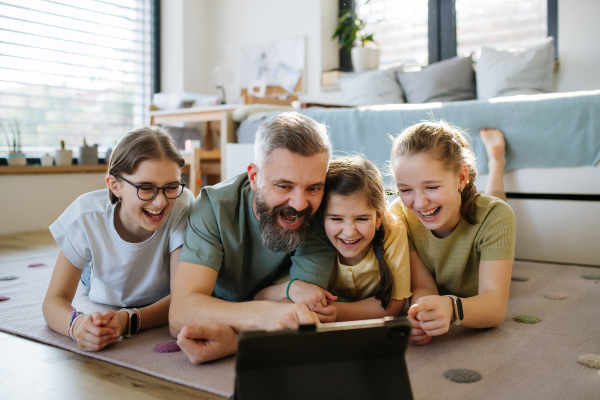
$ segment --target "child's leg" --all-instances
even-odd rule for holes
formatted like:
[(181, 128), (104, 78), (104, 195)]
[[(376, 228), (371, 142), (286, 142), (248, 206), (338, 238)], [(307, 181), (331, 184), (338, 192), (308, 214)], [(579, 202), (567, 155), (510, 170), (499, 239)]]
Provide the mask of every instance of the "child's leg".
[(489, 174), (485, 193), (499, 198), (505, 201), (507, 200), (505, 192), (503, 177), (504, 177), (504, 170), (506, 166), (505, 149), (505, 142), (503, 133), (500, 130), (491, 128), (480, 129), (480, 136), (485, 147), (489, 159), (488, 164)]

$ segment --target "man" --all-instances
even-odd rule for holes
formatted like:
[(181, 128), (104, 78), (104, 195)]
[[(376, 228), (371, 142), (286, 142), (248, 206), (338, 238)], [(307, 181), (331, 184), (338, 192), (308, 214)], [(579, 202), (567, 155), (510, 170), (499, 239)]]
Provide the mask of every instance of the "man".
[[(335, 258), (335, 250), (327, 238), (320, 219), (314, 216), (321, 203), (331, 149), (325, 126), (301, 114), (295, 113), (283, 113), (259, 126), (255, 143), (255, 164), (249, 164), (247, 173), (212, 187), (204, 188), (192, 208), (174, 283), (169, 319), (171, 335), (178, 336), (192, 362), (208, 361), (202, 355), (203, 346), (218, 346), (219, 351), (211, 351), (210, 360), (235, 352), (235, 333), (244, 330), (270, 330), (295, 328), (300, 324), (319, 323), (319, 318), (304, 304), (250, 301), (258, 291), (270, 284), (278, 273), (290, 268), (291, 279), (296, 279), (288, 288), (288, 297), (292, 300), (308, 293), (313, 303), (324, 307), (337, 298), (324, 290), (329, 281)], [(328, 321), (326, 314), (321, 319)]]

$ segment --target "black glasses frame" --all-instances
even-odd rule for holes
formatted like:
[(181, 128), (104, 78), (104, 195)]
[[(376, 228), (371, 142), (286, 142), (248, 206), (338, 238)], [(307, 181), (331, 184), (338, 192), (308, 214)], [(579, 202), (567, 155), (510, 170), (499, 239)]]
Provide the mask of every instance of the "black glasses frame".
[[(154, 185), (150, 184), (137, 185), (120, 176), (119, 178), (126, 182), (132, 186), (137, 189), (137, 195), (140, 200), (145, 201), (150, 201), (154, 199), (158, 194), (161, 189), (163, 190), (163, 195), (168, 199), (175, 199), (181, 196), (185, 187), (185, 183), (172, 183), (163, 187), (158, 187)], [(139, 194), (139, 189), (142, 187), (146, 187), (148, 186), (154, 187), (156, 190), (153, 196), (149, 199), (142, 199)], [(171, 187), (176, 185), (181, 186), (181, 190), (179, 194), (175, 197), (170, 197), (166, 195), (166, 188)]]

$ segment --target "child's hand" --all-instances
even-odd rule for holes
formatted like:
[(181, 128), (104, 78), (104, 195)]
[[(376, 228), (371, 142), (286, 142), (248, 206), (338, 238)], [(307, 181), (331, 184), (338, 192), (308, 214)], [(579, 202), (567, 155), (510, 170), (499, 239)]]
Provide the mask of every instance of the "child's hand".
[(428, 336), (426, 332), (420, 327), (420, 322), (412, 315), (408, 314), (407, 317), (413, 327), (411, 331), (410, 337), (410, 341), (417, 345), (424, 345), (431, 341), (432, 336)]
[(290, 286), (288, 291), (289, 297), (294, 303), (301, 303), (307, 305), (312, 312), (316, 306), (326, 308), (328, 305), (328, 301), (336, 301), (338, 297), (333, 295), (329, 292), (316, 285), (298, 280), (294, 280)]
[(115, 333), (114, 332), (113, 339), (113, 343), (118, 341), (121, 335), (124, 333), (127, 326), (127, 315), (122, 319), (118, 312), (110, 310), (107, 310), (102, 314), (103, 318), (104, 326), (113, 329)]
[(335, 322), (337, 315), (337, 308), (333, 302), (329, 301), (327, 307), (314, 307), (313, 312), (315, 312), (319, 319), (321, 323)]
[(104, 326), (103, 317), (99, 312), (95, 312), (90, 315), (77, 319), (73, 328), (73, 335), (77, 343), (78, 349), (89, 351), (98, 351), (110, 344), (114, 342), (114, 338), (115, 332), (114, 328)]
[(212, 325), (208, 326), (190, 325), (182, 328), (177, 338), (177, 343), (182, 350), (193, 364), (197, 364), (228, 356), (235, 353), (237, 345), (236, 340), (237, 334), (230, 326), (224, 325)]
[(419, 321), (419, 327), (429, 336), (436, 336), (444, 334), (448, 332), (450, 323), (454, 313), (452, 301), (449, 297), (433, 295), (420, 298), (408, 309), (408, 315)]

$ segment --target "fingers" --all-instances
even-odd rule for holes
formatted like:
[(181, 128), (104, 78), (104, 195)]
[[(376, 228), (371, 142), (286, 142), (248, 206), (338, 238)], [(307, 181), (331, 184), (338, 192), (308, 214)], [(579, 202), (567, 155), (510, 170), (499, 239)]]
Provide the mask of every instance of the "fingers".
[(203, 358), (203, 351), (205, 347), (205, 343), (201, 340), (189, 339), (183, 335), (183, 328), (177, 339), (177, 344), (188, 358), (190, 362), (194, 364), (198, 364), (202, 362)]
[(337, 313), (337, 310), (335, 306), (333, 305), (329, 305), (326, 307), (315, 307), (314, 312), (320, 314), (328, 316), (333, 315)]
[(411, 324), (412, 324), (413, 328), (418, 328), (420, 327), (420, 323), (416, 318), (415, 316), (409, 314), (408, 313), (407, 318)]
[(100, 326), (104, 324), (104, 321), (101, 313), (97, 312), (95, 312), (88, 316), (91, 318), (92, 322), (95, 326)]
[[(197, 325), (190, 325), (186, 326), (181, 330), (180, 335), (184, 334), (184, 337), (191, 339), (212, 340), (216, 340), (218, 341), (224, 339), (225, 335), (227, 331), (223, 329), (218, 329), (221, 327), (218, 325), (207, 326)], [(231, 329), (228, 325), (226, 328)]]
[(338, 298), (338, 296), (336, 296), (325, 290), (322, 292), (324, 293), (327, 300), (330, 301), (336, 301)]
[(427, 336), (423, 339), (419, 340), (415, 339), (412, 337), (410, 337), (411, 342), (416, 345), (424, 345), (431, 341), (432, 337), (428, 336)]

